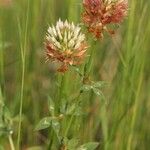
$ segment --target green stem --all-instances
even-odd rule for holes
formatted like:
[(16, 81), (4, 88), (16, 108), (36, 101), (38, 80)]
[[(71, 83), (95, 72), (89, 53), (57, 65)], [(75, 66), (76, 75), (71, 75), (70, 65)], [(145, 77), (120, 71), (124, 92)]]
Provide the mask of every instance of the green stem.
[[(86, 65), (85, 76), (89, 76), (91, 72), (92, 68), (94, 55), (94, 51), (92, 47), (90, 50), (90, 56)], [(95, 46), (95, 41), (94, 44)], [(93, 45), (92, 43), (91, 45)]]
[(60, 90), (59, 102), (60, 101), (64, 98), (64, 97), (66, 93), (65, 93), (66, 79), (66, 74), (64, 74), (61, 79)]
[[(94, 50), (92, 49), (91, 48), (90, 55), (90, 56), (87, 63), (85, 67), (86, 67), (84, 71), (84, 76), (85, 78), (89, 76), (91, 72), (93, 63), (94, 54)], [(74, 119), (75, 112), (73, 112), (70, 119), (69, 123), (65, 131), (64, 137), (67, 137), (67, 135), (71, 126)], [(81, 90), (76, 100), (76, 108), (77, 106), (78, 105), (80, 101), (78, 100), (80, 100), (81, 92)], [(82, 74), (78, 74), (81, 76), (82, 76)], [(95, 46), (95, 41), (94, 44)]]
[[(69, 123), (65, 131), (64, 137), (68, 137), (67, 136), (68, 133), (74, 118), (75, 112), (73, 112), (70, 119)], [(80, 92), (76, 100), (76, 107), (77, 107), (80, 101), (78, 100), (80, 100), (81, 92)]]
[[(55, 112), (59, 113), (60, 111), (60, 106), (62, 101), (65, 100), (66, 100), (67, 94), (66, 87), (67, 89), (66, 85), (67, 86), (66, 80), (67, 78), (67, 73), (64, 74), (62, 75), (63, 74), (59, 75), (59, 74), (57, 75), (58, 79), (58, 82), (60, 86), (57, 92), (55, 93), (57, 93), (56, 100), (56, 104), (55, 106), (57, 111)], [(54, 141), (55, 141), (54, 138), (55, 131), (51, 130), (49, 134), (49, 140), (48, 149), (51, 149), (52, 146)], [(58, 140), (58, 141), (60, 145), (60, 141), (58, 136), (56, 133), (56, 136)]]

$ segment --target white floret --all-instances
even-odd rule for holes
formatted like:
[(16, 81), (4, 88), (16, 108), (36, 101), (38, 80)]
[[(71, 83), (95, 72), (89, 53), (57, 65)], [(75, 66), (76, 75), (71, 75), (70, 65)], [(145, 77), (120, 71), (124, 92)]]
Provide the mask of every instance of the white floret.
[(84, 42), (85, 38), (85, 35), (80, 33), (81, 29), (78, 25), (76, 27), (72, 21), (72, 23), (68, 23), (68, 21), (63, 22), (59, 19), (57, 23), (56, 22), (56, 27), (53, 26), (48, 28), (48, 32), (46, 38), (49, 41), (56, 47), (61, 50), (74, 50), (79, 48), (82, 42)]

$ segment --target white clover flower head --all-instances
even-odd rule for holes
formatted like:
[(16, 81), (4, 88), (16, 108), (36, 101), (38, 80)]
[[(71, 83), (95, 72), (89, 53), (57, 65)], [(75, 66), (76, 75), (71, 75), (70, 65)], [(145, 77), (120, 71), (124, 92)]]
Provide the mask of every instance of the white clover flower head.
[(79, 25), (75, 26), (74, 23), (68, 23), (67, 19), (65, 22), (64, 22), (59, 19), (58, 23), (57, 21), (55, 28), (54, 26), (48, 28), (47, 36), (46, 37), (47, 41), (48, 41), (54, 45), (58, 50), (64, 51), (68, 50), (72, 51), (78, 49), (80, 46), (83, 41), (84, 43), (85, 38), (85, 35), (81, 33), (81, 27), (80, 29)]
[(57, 71), (64, 72), (69, 69), (68, 68), (69, 65), (75, 65), (80, 64), (85, 54), (87, 47), (86, 41), (85, 40), (85, 36), (81, 31), (81, 29), (79, 25), (74, 25), (74, 23), (69, 23), (67, 20), (64, 22), (59, 19), (59, 20), (56, 24), (56, 26), (52, 25), (54, 26), (49, 27), (47, 32), (46, 39), (46, 43), (45, 41), (46, 46), (47, 60), (50, 60), (60, 62), (62, 63), (61, 67)]

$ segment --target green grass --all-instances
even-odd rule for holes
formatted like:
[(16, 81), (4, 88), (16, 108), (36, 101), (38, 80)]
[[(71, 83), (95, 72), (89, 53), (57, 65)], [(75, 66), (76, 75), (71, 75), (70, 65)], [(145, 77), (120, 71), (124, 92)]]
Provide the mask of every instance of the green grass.
[[(16, 149), (21, 150), (32, 147), (38, 146), (42, 149), (49, 149), (54, 150), (61, 146), (57, 133), (58, 126), (44, 130), (39, 131), (35, 131), (36, 124), (43, 118), (50, 115), (48, 103), (48, 97), (52, 98), (56, 109), (54, 113), (55, 117), (59, 118), (60, 125), (60, 135), (70, 138), (75, 138), (79, 139), (79, 145), (89, 142), (99, 142), (98, 149), (111, 150), (149, 150), (150, 130), (149, 124), (150, 112), (149, 108), (150, 104), (150, 47), (149, 43), (150, 39), (150, 16), (149, 11), (150, 2), (145, 0), (132, 0), (129, 4), (129, 14), (125, 21), (121, 24), (113, 38), (106, 34), (103, 40), (92, 43), (89, 38), (90, 47), (87, 52), (93, 51), (94, 59), (89, 64), (90, 79), (94, 81), (105, 81), (108, 85), (101, 89), (105, 97), (104, 101), (102, 96), (97, 96), (91, 91), (80, 93), (80, 88), (82, 85), (80, 77), (73, 68), (63, 76), (55, 72), (52, 63), (45, 63), (44, 39), (48, 26), (55, 23), (59, 18), (67, 19), (76, 23), (81, 21), (80, 15), (82, 11), (82, 5), (81, 0), (26, 0), (14, 0), (13, 5), (9, 7), (4, 7), (0, 6), (0, 87), (1, 91), (0, 98), (0, 149), (9, 150), (11, 145), (13, 150), (13, 143)], [(71, 115), (60, 117), (59, 106), (68, 102), (75, 101), (76, 104), (80, 103), (83, 115), (77, 116)], [(2, 125), (3, 117), (5, 117), (5, 123)], [(9, 134), (13, 129), (13, 135)], [(83, 71), (83, 65), (80, 69)], [(5, 103), (6, 108), (2, 105)]]

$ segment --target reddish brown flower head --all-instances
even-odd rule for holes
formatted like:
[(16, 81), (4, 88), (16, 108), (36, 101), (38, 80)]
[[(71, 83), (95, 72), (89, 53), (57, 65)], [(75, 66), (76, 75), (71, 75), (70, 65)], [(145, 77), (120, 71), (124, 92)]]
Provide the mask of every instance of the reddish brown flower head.
[(128, 3), (127, 0), (83, 0), (84, 11), (82, 17), (82, 19), (84, 23), (87, 27), (89, 31), (89, 32), (93, 33), (96, 38), (102, 38), (103, 36), (103, 32), (104, 30), (110, 33), (111, 34), (115, 33), (114, 32), (113, 30), (108, 30), (107, 27), (108, 24), (117, 24), (123, 21), (123, 20), (127, 14), (128, 7)]
[(46, 48), (47, 60), (49, 60), (57, 62), (61, 64), (59, 68), (58, 69), (59, 72), (64, 72), (68, 70), (68, 66), (71, 65), (78, 65), (82, 63), (83, 58), (84, 58), (87, 47), (85, 40), (85, 35), (80, 32), (81, 28), (77, 25), (76, 27), (73, 23), (71, 24), (67, 22), (68, 21), (63, 22), (60, 20), (59, 20), (56, 25), (56, 27), (52, 26), (53, 27), (49, 27), (46, 38), (46, 43), (45, 41)]

